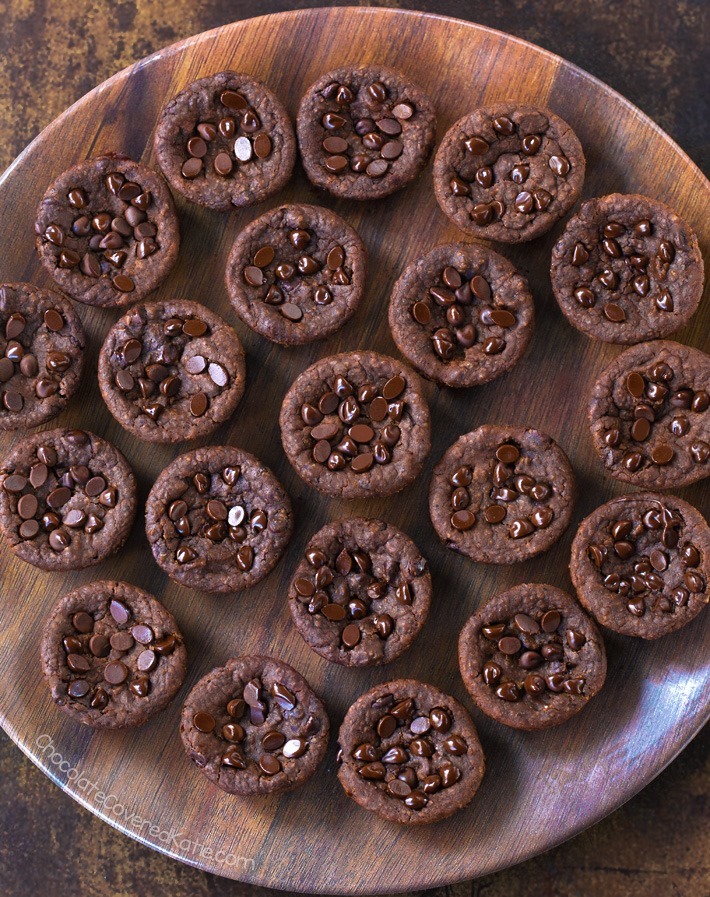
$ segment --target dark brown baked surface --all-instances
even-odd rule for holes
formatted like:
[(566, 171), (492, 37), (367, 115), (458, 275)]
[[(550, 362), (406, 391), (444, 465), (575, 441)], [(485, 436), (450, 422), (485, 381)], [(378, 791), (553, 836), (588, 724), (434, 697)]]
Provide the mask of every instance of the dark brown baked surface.
[(322, 358), (301, 374), (288, 390), (281, 407), (280, 420), (282, 444), (291, 464), (302, 479), (320, 492), (344, 499), (391, 495), (401, 490), (419, 476), (430, 449), (430, 416), (419, 378), (408, 366), (392, 358), (372, 352), (356, 351)]
[(226, 272), (227, 291), (235, 311), (246, 324), (262, 336), (282, 345), (297, 345), (324, 338), (333, 333), (352, 317), (364, 296), (367, 270), (367, 250), (357, 232), (338, 215), (327, 209), (313, 205), (293, 204), (275, 208), (249, 224), (237, 237), (230, 252)]
[(8, 546), (18, 558), (45, 570), (72, 571), (95, 565), (120, 549), (128, 537), (135, 516), (137, 501), (137, 484), (131, 468), (120, 451), (102, 438), (83, 430), (58, 428), (27, 436), (18, 442), (0, 465), (0, 525)]
[(401, 655), (415, 639), (426, 620), (431, 602), (432, 584), (427, 562), (410, 538), (394, 526), (382, 520), (353, 517), (339, 520), (325, 526), (311, 538), (293, 575), (288, 595), (289, 608), (296, 628), (309, 646), (327, 660), (347, 666), (368, 666), (388, 663)]
[(146, 534), (156, 562), (175, 581), (185, 586), (207, 592), (223, 593), (240, 591), (262, 580), (279, 561), (291, 537), (293, 522), (290, 498), (272, 472), (252, 455), (232, 446), (209, 446), (180, 455), (161, 472), (150, 491), (146, 504)]
[(429, 489), (429, 508), (433, 525), (444, 545), (481, 563), (510, 564), (525, 560), (547, 550), (558, 540), (569, 524), (576, 496), (575, 475), (564, 452), (549, 436), (535, 429), (486, 425), (462, 436), (446, 451), (434, 469)]

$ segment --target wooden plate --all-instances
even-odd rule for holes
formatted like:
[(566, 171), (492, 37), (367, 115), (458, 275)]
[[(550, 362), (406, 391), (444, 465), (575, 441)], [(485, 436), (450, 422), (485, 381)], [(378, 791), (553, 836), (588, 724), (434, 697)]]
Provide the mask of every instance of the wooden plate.
[[(710, 613), (655, 644), (609, 636), (609, 683), (580, 716), (558, 729), (537, 734), (515, 733), (476, 714), (489, 765), (484, 784), (469, 808), (443, 823), (417, 831), (398, 828), (366, 813), (345, 797), (335, 777), (335, 737), (321, 774), (294, 794), (255, 801), (231, 798), (213, 787), (187, 762), (177, 731), (181, 699), (139, 731), (95, 734), (74, 724), (52, 706), (38, 668), (38, 633), (51, 604), (67, 590), (95, 578), (122, 578), (148, 588), (175, 613), (186, 635), (192, 663), (186, 687), (234, 654), (257, 651), (275, 655), (295, 665), (327, 701), (335, 731), (350, 703), (367, 688), (397, 676), (418, 676), (470, 704), (456, 668), (458, 631), (479, 601), (516, 582), (543, 581), (571, 590), (567, 569), (571, 539), (581, 517), (623, 488), (603, 475), (585, 424), (586, 397), (594, 377), (620, 350), (588, 340), (567, 325), (551, 295), (547, 272), (554, 235), (503, 252), (529, 275), (539, 314), (536, 335), (524, 360), (510, 375), (483, 388), (456, 392), (427, 387), (434, 423), (434, 446), (425, 478), (393, 499), (347, 504), (321, 497), (301, 483), (283, 456), (276, 422), (281, 398), (295, 376), (319, 356), (365, 346), (396, 353), (386, 324), (386, 302), (392, 283), (406, 262), (436, 243), (461, 237), (434, 202), (430, 168), (415, 185), (382, 202), (364, 205), (318, 197), (300, 172), (275, 201), (316, 201), (333, 208), (358, 228), (370, 248), (372, 272), (366, 302), (348, 326), (325, 342), (293, 350), (279, 349), (235, 322), (248, 350), (248, 392), (233, 419), (212, 441), (235, 443), (256, 454), (276, 472), (294, 499), (299, 524), (288, 554), (266, 581), (240, 596), (212, 597), (179, 587), (165, 577), (152, 560), (139, 518), (124, 552), (94, 569), (64, 576), (43, 573), (16, 560), (2, 547), (0, 704), (4, 729), (41, 769), (84, 806), (131, 836), (184, 861), (219, 874), (266, 886), (310, 892), (350, 894), (415, 890), (479, 876), (544, 851), (600, 819), (642, 788), (681, 750), (707, 718), (710, 680), (707, 652)], [(543, 50), (506, 35), (462, 21), (393, 10), (341, 8), (284, 13), (229, 25), (170, 47), (114, 76), (65, 112), (24, 151), (0, 182), (0, 279), (49, 283), (33, 251), (34, 210), (49, 181), (75, 161), (104, 150), (125, 151), (152, 164), (152, 129), (161, 106), (191, 80), (227, 68), (241, 69), (267, 82), (295, 113), (301, 93), (320, 74), (335, 66), (382, 61), (400, 68), (430, 92), (439, 111), (439, 137), (453, 121), (480, 103), (509, 98), (548, 105), (573, 125), (589, 158), (585, 197), (617, 191), (646, 193), (670, 203), (694, 228), (708, 257), (708, 183), (681, 150), (642, 113), (593, 77)], [(348, 670), (329, 664), (309, 650), (294, 630), (285, 602), (288, 579), (309, 536), (331, 518), (358, 513), (383, 516), (411, 534), (432, 564), (436, 597), (428, 624), (410, 652), (387, 668)], [(542, 557), (513, 567), (478, 566), (441, 548), (428, 519), (426, 495), (430, 467), (458, 435), (486, 422), (536, 425), (554, 436), (567, 451), (579, 476), (581, 496), (573, 524), (561, 542)], [(157, 295), (200, 299), (235, 323), (221, 279), (230, 244), (241, 228), (265, 208), (219, 215), (178, 200), (184, 237), (179, 263)], [(121, 447), (137, 472), (143, 500), (160, 469), (182, 450), (141, 443), (119, 428), (102, 403), (93, 374), (99, 342), (118, 314), (80, 306), (92, 343), (83, 389), (55, 424), (91, 428)], [(707, 349), (710, 309), (707, 302), (678, 339)], [(680, 493), (697, 506), (708, 499), (707, 482)], [(4, 453), (19, 435), (3, 434), (0, 447)]]

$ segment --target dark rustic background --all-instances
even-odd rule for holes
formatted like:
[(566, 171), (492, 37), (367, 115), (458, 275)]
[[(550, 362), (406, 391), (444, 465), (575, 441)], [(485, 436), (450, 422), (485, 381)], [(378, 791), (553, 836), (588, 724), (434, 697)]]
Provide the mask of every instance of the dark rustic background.
[[(402, 5), (467, 19), (520, 36), (564, 56), (610, 84), (656, 120), (702, 168), (709, 162), (708, 81), (702, 53), (709, 39), (710, 5), (706, 0), (663, 3), (654, 0), (490, 0), (432, 0)], [(45, 0), (0, 0), (4, 26), (0, 35), (0, 168), (4, 168), (45, 125), (84, 93), (122, 67), (183, 37), (241, 18), (295, 7), (282, 0), (123, 0), (73, 0), (69, 3), (50, 3)], [(494, 897), (624, 897), (637, 894), (646, 897), (706, 897), (710, 892), (708, 785), (710, 778), (710, 734), (702, 733), (673, 765), (624, 808), (568, 844), (504, 873), (444, 890), (449, 894)], [(58, 790), (0, 732), (0, 893), (5, 897), (76, 892), (99, 897), (168, 893), (173, 897), (225, 896), (261, 897), (275, 893), (224, 880), (178, 864), (113, 831)], [(339, 5), (317, 1), (300, 6)]]

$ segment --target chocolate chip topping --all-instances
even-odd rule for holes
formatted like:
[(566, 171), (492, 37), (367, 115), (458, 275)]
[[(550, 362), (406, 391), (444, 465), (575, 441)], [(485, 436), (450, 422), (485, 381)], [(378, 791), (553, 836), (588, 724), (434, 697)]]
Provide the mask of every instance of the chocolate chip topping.
[(355, 352), (325, 358), (310, 367), (294, 383), (284, 399), (280, 421), (284, 448), (297, 471), (317, 488), (327, 493), (349, 498), (371, 493), (388, 494), (398, 491), (418, 475), (429, 447), (429, 416), (416, 375), (392, 359), (375, 353)]
[(291, 506), (288, 497), (272, 473), (251, 455), (231, 447), (212, 446), (182, 455), (164, 469), (154, 484), (147, 502), (146, 532), (157, 562), (175, 581), (204, 591), (221, 592), (239, 591), (261, 580), (277, 563), (290, 537), (292, 526)]
[(289, 117), (280, 100), (262, 83), (244, 74), (226, 71), (193, 82), (165, 106), (161, 113), (155, 138), (155, 148), (160, 166), (173, 186), (193, 201), (219, 210), (252, 205), (276, 193), (290, 179), (295, 159), (295, 138)]
[(479, 109), (456, 122), (443, 138), (434, 162), (434, 182), (437, 199), (443, 210), (462, 230), (489, 239), (511, 242), (530, 240), (549, 229), (575, 202), (584, 180), (585, 162), (581, 145), (568, 124), (547, 110), (534, 107), (503, 104)]
[(609, 473), (616, 478), (636, 484), (664, 488), (685, 485), (708, 476), (710, 456), (710, 400), (708, 389), (710, 382), (710, 357), (698, 350), (669, 341), (652, 341), (626, 350), (604, 371), (594, 387), (589, 413), (595, 447)]
[(181, 733), (190, 757), (216, 785), (231, 793), (254, 794), (290, 790), (302, 784), (320, 764), (327, 745), (329, 725), (325, 709), (303, 678), (287, 665), (268, 657), (240, 657), (229, 662), (226, 667), (215, 669), (197, 684), (187, 699), (183, 713)]
[(551, 586), (527, 584), (518, 586), (494, 597), (471, 617), (462, 630), (459, 645), (459, 659), (464, 683), (480, 708), (498, 721), (516, 728), (535, 729), (559, 724), (577, 712), (604, 684), (606, 661), (603, 643), (593, 623), (567, 594)]
[(357, 199), (385, 196), (398, 189), (417, 175), (427, 160), (434, 138), (435, 117), (432, 103), (421, 90), (398, 73), (381, 67), (357, 68), (331, 71), (310, 87), (301, 102), (297, 124), (299, 143), (306, 172), (311, 181), (335, 194)]
[(85, 431), (57, 429), (34, 435), (19, 443), (0, 469), (0, 523), (11, 546), (19, 557), (44, 569), (78, 569), (96, 564), (121, 547), (129, 532), (136, 506), (136, 481), (124, 457), (109, 443)]
[(381, 521), (358, 518), (348, 518), (326, 526), (312, 538), (293, 577), (289, 591), (289, 606), (295, 623), (302, 636), (315, 651), (328, 660), (348, 666), (361, 666), (386, 663), (398, 657), (417, 635), (427, 617), (431, 596), (431, 580), (425, 560), (411, 540), (394, 527)]
[(703, 264), (696, 238), (683, 221), (663, 204), (644, 196), (614, 194), (586, 202), (572, 219), (553, 250), (551, 275), (554, 292), (563, 311), (573, 325), (587, 334), (610, 342), (633, 343), (670, 334), (687, 322), (699, 304), (703, 285)]
[(244, 353), (236, 333), (218, 316), (198, 303), (174, 300), (137, 306), (126, 313), (108, 333), (100, 354), (99, 381), (104, 399), (118, 421), (140, 437), (152, 441), (175, 442), (212, 432), (217, 425), (230, 417), (243, 394), (245, 378)]
[(121, 728), (140, 724), (163, 708), (182, 684), (186, 667), (186, 653), (174, 619), (152, 596), (136, 587), (116, 582), (93, 582), (71, 592), (55, 605), (46, 629), (42, 646), (42, 662), (55, 702), (72, 717), (95, 728)]
[(701, 515), (691, 506), (676, 497), (650, 493), (615, 498), (593, 512), (580, 526), (572, 547), (571, 574), (582, 603), (605, 625), (624, 634), (654, 638), (675, 630), (691, 620), (708, 601), (708, 577), (710, 573), (710, 532)]
[(104, 156), (82, 162), (62, 174), (50, 187), (41, 203), (35, 228), (37, 249), (43, 263), (53, 277), (73, 298), (91, 305), (115, 306), (138, 300), (154, 289), (171, 268), (179, 249), (179, 231), (169, 191), (161, 178), (149, 169), (124, 157)]
[(490, 563), (510, 563), (531, 557), (550, 547), (568, 525), (574, 501), (574, 476), (566, 456), (550, 438), (535, 430), (497, 427), (487, 425), (460, 438), (446, 453), (435, 469), (430, 491), (430, 511), (435, 528), (447, 546), (470, 556), (475, 560)]
[(395, 285), (390, 303), (389, 318), (393, 334), (400, 350), (424, 375), (450, 386), (470, 386), (488, 382), (510, 368), (518, 361), (528, 344), (534, 320), (534, 306), (526, 282), (506, 259), (488, 249), (468, 244), (446, 244), (436, 248), (410, 265)]
[(86, 339), (81, 322), (68, 301), (55, 292), (38, 289), (29, 283), (0, 284), (0, 429), (28, 428), (50, 420), (60, 412), (78, 387), (83, 368), (83, 358)]
[(360, 237), (344, 220), (326, 209), (309, 205), (287, 205), (271, 210), (253, 222), (239, 234), (231, 250), (227, 270), (227, 285), (233, 305), (248, 325), (266, 337), (282, 344), (299, 344), (321, 338), (333, 332), (352, 316), (363, 297), (367, 254)]
[(340, 731), (342, 755), (339, 777), (347, 794), (363, 806), (388, 819), (415, 824), (431, 822), (446, 817), (469, 801), (477, 789), (483, 774), (484, 762), (476, 731), (467, 712), (460, 704), (431, 686), (412, 680), (399, 680), (379, 686), (363, 695), (349, 710)]

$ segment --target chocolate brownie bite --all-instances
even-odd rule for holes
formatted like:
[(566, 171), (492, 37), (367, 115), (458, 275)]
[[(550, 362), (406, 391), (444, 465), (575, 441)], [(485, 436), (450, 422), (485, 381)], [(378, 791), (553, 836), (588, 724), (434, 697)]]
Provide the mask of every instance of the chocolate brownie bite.
[(680, 488), (710, 475), (710, 356), (696, 349), (670, 341), (652, 341), (627, 348), (602, 372), (592, 391), (589, 413), (593, 442), (607, 473), (619, 480), (644, 488), (663, 489)]
[(545, 233), (570, 210), (580, 195), (585, 176), (585, 159), (581, 144), (568, 124), (548, 109), (510, 103), (501, 103), (476, 110), (457, 121), (446, 133), (437, 151), (433, 170), (435, 194), (442, 211), (464, 232), (483, 239), (509, 243), (529, 241)]
[(393, 337), (400, 351), (423, 375), (443, 385), (455, 387), (468, 387), (487, 383), (511, 369), (520, 359), (531, 339), (534, 321), (534, 304), (526, 281), (508, 260), (486, 247), (473, 244), (456, 243), (439, 246), (409, 265), (394, 286), (389, 305), (389, 322)]
[(372, 352), (357, 351), (323, 358), (304, 371), (291, 386), (284, 399), (280, 415), (281, 439), (287, 456), (301, 479), (322, 493), (344, 499), (391, 495), (403, 489), (419, 476), (430, 449), (430, 416), (418, 376), (405, 365), (389, 357)]
[(367, 250), (357, 232), (340, 217), (327, 209), (311, 205), (284, 205), (268, 212), (248, 225), (237, 237), (231, 249), (226, 271), (227, 291), (237, 314), (250, 327), (264, 337), (284, 345), (301, 344), (323, 338), (333, 333), (351, 318), (363, 298), (367, 265)]
[(37, 433), (18, 442), (0, 465), (0, 525), (8, 545), (18, 558), (45, 570), (60, 571), (78, 570), (97, 564), (120, 549), (128, 537), (135, 516), (137, 501), (137, 487), (134, 475), (122, 453), (107, 441), (87, 431), (60, 428)]
[(83, 369), (86, 338), (81, 321), (68, 300), (54, 291), (40, 289), (29, 283), (0, 283), (0, 429), (30, 428), (49, 421), (61, 412), (78, 389)]
[(253, 655), (238, 657), (213, 670), (199, 681), (190, 693), (183, 708), (180, 732), (188, 756), (209, 780), (227, 793), (242, 795), (261, 795), (292, 790), (301, 786), (312, 776), (323, 761), (328, 746), (329, 722), (325, 706), (300, 674), (286, 663), (269, 657)]
[(246, 375), (244, 351), (237, 335), (220, 317), (199, 303), (185, 300), (169, 300), (132, 307), (108, 332), (99, 355), (99, 384), (103, 398), (112, 414), (124, 428), (139, 438), (153, 442), (173, 443), (209, 435), (222, 423), (230, 418), (243, 395)]
[(375, 687), (360, 697), (348, 710), (339, 732), (341, 766), (337, 775), (346, 794), (362, 807), (390, 821), (411, 825), (432, 823), (448, 817), (469, 803), (478, 789), (484, 774), (485, 760), (476, 729), (467, 710), (459, 702), (430, 685), (411, 679), (399, 679)]
[(51, 184), (40, 203), (35, 224), (36, 248), (43, 266), (60, 287), (72, 298), (85, 304), (102, 307), (114, 307), (140, 301), (167, 277), (177, 258), (180, 240), (179, 226), (170, 192), (164, 180), (154, 171), (124, 156), (110, 154), (83, 161), (64, 172)]
[(604, 685), (607, 664), (604, 643), (594, 622), (566, 592), (546, 584), (522, 584), (494, 596), (473, 614), (462, 629), (459, 641), (459, 662), (464, 684), (479, 709), (502, 724), (521, 730), (535, 730), (559, 725), (581, 710)]
[(220, 211), (253, 205), (277, 193), (290, 179), (295, 162), (296, 142), (292, 123), (282, 103), (266, 85), (245, 74), (228, 71), (193, 81), (162, 109), (155, 134), (154, 145), (157, 160), (171, 187), (192, 202)]
[(701, 300), (703, 288), (703, 262), (696, 237), (687, 225), (667, 206), (646, 196), (615, 194), (587, 201), (568, 223), (552, 254), (551, 277), (553, 291), (562, 311), (571, 324), (586, 335), (608, 342), (628, 344), (666, 336), (681, 328), (690, 320)]
[(187, 654), (175, 619), (153, 596), (137, 587), (123, 582), (93, 581), (74, 590), (55, 603), (45, 627), (41, 647), (42, 668), (54, 701), (66, 714), (76, 721), (96, 729), (119, 729), (139, 726), (164, 709), (181, 687), (186, 674)]
[(635, 493), (610, 500), (582, 521), (573, 542), (570, 573), (580, 601), (601, 624), (621, 634), (652, 639), (677, 630), (692, 620), (709, 601), (708, 582), (710, 578), (710, 530), (703, 516), (693, 507), (681, 499), (656, 493)]
[(146, 532), (156, 563), (175, 581), (190, 588), (213, 593), (238, 592), (259, 582), (273, 569), (283, 553), (292, 534), (293, 520), (290, 498), (272, 472), (255, 457), (233, 446), (211, 446), (189, 452), (178, 457), (160, 473), (149, 494), (146, 505)]
[(415, 179), (426, 165), (433, 146), (436, 126), (436, 113), (431, 100), (420, 88), (399, 72), (382, 66), (334, 69), (309, 87), (301, 102), (297, 118), (297, 133), (302, 162), (309, 181), (336, 196), (354, 200), (370, 200), (388, 196)]
[(432, 585), (427, 563), (413, 542), (397, 528), (380, 520), (354, 517), (340, 520), (325, 526), (311, 539), (293, 576), (289, 590), (289, 608), (299, 633), (312, 649), (327, 660), (347, 666), (368, 666), (388, 663), (401, 655), (417, 636), (427, 617), (431, 601)]
[(575, 477), (567, 456), (551, 437), (535, 429), (485, 425), (459, 438), (446, 452), (433, 471), (429, 495), (430, 516), (435, 529), (446, 546), (480, 563), (509, 564), (529, 559), (549, 549), (561, 536), (569, 524), (576, 496)]

